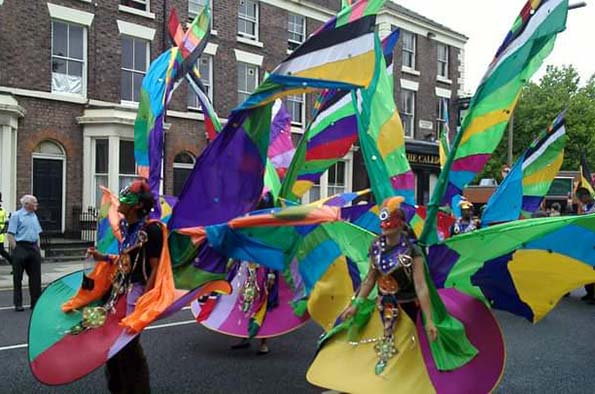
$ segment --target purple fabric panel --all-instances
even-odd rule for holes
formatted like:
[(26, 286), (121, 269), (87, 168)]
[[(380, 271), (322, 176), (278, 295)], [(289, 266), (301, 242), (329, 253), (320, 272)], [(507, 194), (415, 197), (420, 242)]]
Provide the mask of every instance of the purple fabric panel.
[(533, 212), (537, 211), (540, 205), (543, 198), (542, 196), (531, 196), (525, 195), (522, 199), (522, 210), (529, 212)]
[(184, 186), (183, 190), (175, 207), (168, 225), (171, 230), (175, 229), (224, 223), (233, 218), (240, 216), (254, 208), (261, 194), (263, 186), (264, 164), (256, 147), (241, 126), (247, 115), (247, 111), (241, 111), (232, 115), (221, 134), (209, 145), (198, 159), (193, 170)]
[(187, 305), (191, 303), (191, 301), (195, 299), (197, 294), (202, 290), (203, 285), (189, 291), (182, 296), (178, 298), (160, 315), (158, 319), (163, 319), (168, 317), (180, 310)]
[(410, 204), (406, 204), (405, 202), (401, 204), (401, 208), (405, 214), (405, 218), (407, 222), (410, 222), (417, 212), (416, 207)]
[(341, 119), (334, 123), (333, 125), (322, 131), (312, 138), (308, 143), (308, 148), (309, 150), (325, 144), (332, 143), (342, 139), (346, 139), (355, 136), (357, 132), (357, 121), (355, 115), (352, 115)]
[(450, 206), (451, 205), (451, 201), (454, 196), (462, 193), (462, 190), (450, 182), (449, 181), (445, 192), (442, 198), (441, 203), (442, 206), (446, 205)]
[(419, 341), (429, 376), (438, 393), (443, 394), (464, 394), (491, 393), (499, 381), (504, 369), (505, 359), (505, 350), (503, 338), (499, 325), (489, 309), (479, 301), (454, 289), (441, 289), (439, 293), (449, 313), (464, 324), (467, 336), (471, 342), (479, 351), (478, 355), (468, 363), (457, 370), (441, 372), (436, 367), (431, 352), (420, 314), (417, 319), (417, 329)]
[(369, 203), (365, 204), (357, 205), (341, 208), (341, 218), (345, 221), (352, 222), (352, 223), (358, 219), (364, 214), (370, 210), (375, 204), (373, 203)]
[(154, 196), (154, 208), (149, 215), (153, 219), (159, 219), (161, 216), (161, 208), (159, 202), (159, 193), (161, 177), (163, 148), (163, 124), (164, 118), (163, 114), (160, 114), (155, 121), (154, 127), (149, 136), (149, 185)]
[(391, 177), (391, 183), (393, 188), (396, 189), (415, 190), (414, 182), (415, 184), (415, 177), (413, 172), (410, 169), (408, 172), (398, 175)]
[(483, 168), (485, 164), (489, 159), (491, 155), (487, 154), (476, 154), (478, 155), (469, 156), (455, 160), (452, 166), (451, 171), (467, 171), (480, 172)]
[(297, 179), (300, 180), (305, 180), (309, 181), (316, 182), (318, 181), (321, 175), (320, 171), (316, 173), (314, 173), (300, 174)]
[(192, 265), (196, 268), (212, 273), (225, 273), (227, 258), (219, 253), (208, 245), (204, 244), (199, 247), (197, 257), (193, 260)]
[[(135, 306), (138, 299), (144, 292), (144, 286), (139, 283), (134, 283), (130, 292), (126, 296), (126, 316), (130, 315), (133, 311)], [(122, 330), (122, 332), (116, 340), (109, 349), (108, 354), (108, 359), (112, 357), (116, 354), (135, 337), (139, 334), (132, 334), (127, 330)]]
[(290, 115), (283, 104), (282, 104), (279, 109), (276, 115), (275, 115), (271, 124), (270, 141), (274, 141), (279, 135), (282, 131), (291, 132), (291, 119)]
[(446, 280), (452, 268), (460, 257), (458, 253), (452, 250), (443, 244), (437, 244), (429, 247), (428, 260), (428, 265), (430, 272), (430, 274), (437, 288), (443, 288)]

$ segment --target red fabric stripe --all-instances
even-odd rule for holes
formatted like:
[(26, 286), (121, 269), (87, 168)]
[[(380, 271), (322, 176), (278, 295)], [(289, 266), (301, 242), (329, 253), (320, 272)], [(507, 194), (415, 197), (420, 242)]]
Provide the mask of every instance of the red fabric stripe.
[(353, 137), (341, 139), (330, 143), (327, 143), (311, 149), (307, 151), (306, 156), (306, 161), (316, 160), (339, 159), (345, 155), (349, 150), (354, 141), (356, 140), (357, 136), (353, 136)]

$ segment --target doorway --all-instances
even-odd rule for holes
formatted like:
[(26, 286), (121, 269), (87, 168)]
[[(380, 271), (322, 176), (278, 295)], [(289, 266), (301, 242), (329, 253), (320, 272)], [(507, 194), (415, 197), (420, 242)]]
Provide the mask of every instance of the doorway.
[(54, 143), (49, 141), (43, 141), (36, 149), (33, 155), (32, 176), (32, 192), (37, 198), (39, 204), (37, 214), (39, 221), (44, 232), (56, 234), (63, 232), (64, 212), (64, 188), (65, 156), (61, 147)]

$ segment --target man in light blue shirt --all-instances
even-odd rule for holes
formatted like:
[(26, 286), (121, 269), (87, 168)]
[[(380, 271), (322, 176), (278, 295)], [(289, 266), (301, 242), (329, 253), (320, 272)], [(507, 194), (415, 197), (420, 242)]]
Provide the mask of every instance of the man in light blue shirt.
[(22, 282), (23, 272), (27, 273), (29, 280), (29, 289), (31, 300), (31, 308), (33, 308), (41, 293), (41, 257), (39, 247), (39, 235), (42, 231), (36, 212), (38, 204), (36, 197), (32, 195), (25, 195), (20, 199), (22, 208), (11, 215), (8, 227), (8, 239), (13, 251), (12, 255), (13, 273), (13, 298), (15, 311), (20, 312), (24, 310), (22, 299)]

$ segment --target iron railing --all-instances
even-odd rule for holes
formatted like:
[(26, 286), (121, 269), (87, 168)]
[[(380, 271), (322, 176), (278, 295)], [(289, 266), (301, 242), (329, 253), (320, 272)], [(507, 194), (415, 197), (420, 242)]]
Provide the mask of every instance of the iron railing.
[(85, 210), (80, 207), (76, 206), (72, 208), (72, 222), (68, 232), (70, 237), (80, 239), (84, 241), (92, 242), (95, 241), (96, 235), (98, 212), (97, 208), (89, 207)]

